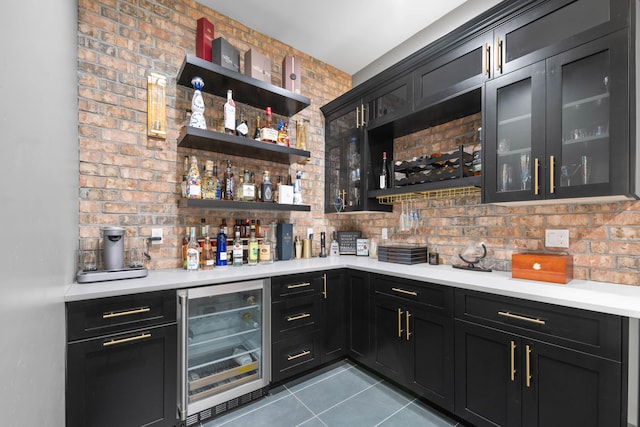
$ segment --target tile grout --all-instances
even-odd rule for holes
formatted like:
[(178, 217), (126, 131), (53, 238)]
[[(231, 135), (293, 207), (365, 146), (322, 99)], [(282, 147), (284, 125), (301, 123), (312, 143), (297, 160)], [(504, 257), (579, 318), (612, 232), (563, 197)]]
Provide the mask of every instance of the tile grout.
[(410, 401), (406, 404), (388, 416), (374, 426), (375, 427), (377, 427), (384, 423), (384, 422), (388, 420), (398, 413), (406, 408), (412, 404), (416, 399)]

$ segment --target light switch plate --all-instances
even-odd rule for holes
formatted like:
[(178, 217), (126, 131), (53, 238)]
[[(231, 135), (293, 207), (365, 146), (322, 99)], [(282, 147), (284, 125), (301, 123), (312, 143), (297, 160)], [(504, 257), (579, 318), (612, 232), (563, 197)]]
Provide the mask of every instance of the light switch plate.
[(387, 240), (388, 238), (388, 228), (385, 227), (381, 229), (381, 239), (383, 240)]
[(564, 248), (569, 248), (569, 229), (546, 229), (545, 232), (545, 247)]

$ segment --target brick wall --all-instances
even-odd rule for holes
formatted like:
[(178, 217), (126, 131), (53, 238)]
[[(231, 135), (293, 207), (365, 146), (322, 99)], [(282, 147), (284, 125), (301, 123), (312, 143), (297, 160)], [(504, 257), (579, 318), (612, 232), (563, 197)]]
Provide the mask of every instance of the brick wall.
[[(232, 225), (236, 218), (260, 218), (263, 224), (278, 221), (296, 223), (295, 233), (304, 234), (308, 225), (319, 230), (328, 226), (322, 213), (323, 191), (324, 122), (319, 108), (352, 87), (349, 75), (192, 1), (142, 0), (138, 1), (116, 0), (91, 1), (79, 0), (78, 19), (78, 87), (80, 179), (80, 238), (99, 238), (101, 225), (116, 225), (126, 227), (126, 237), (150, 236), (152, 228), (163, 228), (164, 244), (152, 247), (150, 268), (158, 269), (179, 267), (181, 254), (180, 244), (186, 226), (198, 225), (203, 217), (207, 224), (218, 226), (223, 218)], [(204, 15), (215, 25), (215, 37), (223, 37), (241, 51), (241, 69), (244, 51), (255, 48), (272, 59), (272, 84), (281, 85), (281, 59), (286, 55), (294, 55), (302, 60), (303, 95), (311, 98), (311, 105), (293, 118), (307, 118), (310, 122), (308, 147), (313, 156), (305, 165), (291, 164), (291, 174), (297, 169), (303, 171), (304, 203), (312, 205), (312, 211), (288, 213), (208, 210), (177, 208), (183, 156), (196, 154), (200, 165), (207, 159), (215, 159), (221, 176), (223, 162), (228, 158), (232, 160), (235, 173), (245, 168), (253, 170), (260, 182), (263, 169), (268, 169), (273, 177), (290, 173), (287, 166), (207, 152), (177, 148), (177, 138), (191, 102), (192, 89), (176, 86), (177, 74), (186, 53), (195, 54), (196, 20)], [(146, 137), (147, 77), (152, 71), (167, 76), (167, 140)], [(205, 94), (206, 114), (209, 127), (213, 127), (215, 119), (222, 116), (223, 99)], [(257, 110), (238, 105), (246, 114), (252, 128)]]
[[(296, 234), (302, 234), (312, 225), (315, 232), (352, 229), (361, 230), (366, 237), (380, 238), (381, 228), (388, 227), (393, 241), (422, 242), (441, 253), (441, 263), (451, 264), (470, 241), (484, 241), (489, 249), (490, 264), (497, 270), (509, 270), (511, 253), (526, 250), (543, 250), (544, 228), (569, 228), (571, 245), (569, 251), (575, 258), (575, 277), (633, 285), (640, 283), (640, 202), (544, 205), (523, 207), (507, 207), (481, 204), (478, 196), (414, 202), (422, 220), (416, 234), (399, 231), (400, 205), (394, 206), (394, 213), (323, 214), (324, 120), (318, 108), (351, 88), (350, 76), (284, 44), (271, 39), (192, 1), (114, 0), (93, 1), (79, 0), (78, 43), (78, 86), (80, 178), (80, 236), (98, 238), (102, 224), (126, 226), (128, 236), (149, 236), (152, 228), (162, 228), (166, 243), (152, 248), (150, 269), (176, 268), (180, 262), (180, 242), (186, 226), (199, 224), (202, 217), (209, 224), (218, 225), (223, 217), (232, 223), (237, 218), (261, 218), (262, 222), (281, 221), (294, 222)], [(294, 117), (310, 119), (309, 146), (313, 156), (307, 164), (291, 166), (304, 172), (304, 204), (311, 204), (311, 212), (275, 213), (265, 211), (242, 212), (177, 208), (183, 155), (197, 154), (200, 165), (209, 157), (220, 165), (227, 158), (233, 160), (235, 171), (249, 167), (259, 176), (266, 167), (275, 176), (288, 173), (287, 166), (177, 148), (178, 133), (185, 120), (185, 110), (190, 107), (191, 89), (175, 86), (176, 75), (186, 53), (195, 53), (196, 20), (203, 16), (214, 23), (216, 37), (223, 36), (242, 52), (253, 46), (272, 59), (273, 84), (279, 85), (280, 66), (283, 55), (294, 55), (302, 59), (303, 94), (312, 100), (312, 105)], [(425, 142), (431, 144), (429, 152), (444, 151), (459, 144), (473, 144), (480, 116), (471, 116), (395, 141), (395, 153), (403, 152), (408, 158), (422, 153)], [(146, 137), (147, 75), (153, 71), (167, 76), (167, 140)], [(204, 94), (209, 127), (222, 113), (223, 99)], [(246, 108), (245, 112), (251, 124), (257, 110)]]

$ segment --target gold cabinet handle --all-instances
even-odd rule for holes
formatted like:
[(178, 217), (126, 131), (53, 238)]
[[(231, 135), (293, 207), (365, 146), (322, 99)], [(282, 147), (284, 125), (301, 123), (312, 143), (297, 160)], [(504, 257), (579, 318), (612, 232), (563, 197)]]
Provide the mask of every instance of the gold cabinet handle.
[(323, 274), (323, 292), (322, 292), (324, 299), (327, 299), (327, 278), (326, 274)]
[(551, 155), (549, 159), (550, 168), (549, 166), (550, 172), (549, 178), (550, 180), (550, 192), (552, 195), (555, 191), (554, 171), (555, 165), (555, 156)]
[(356, 129), (360, 129), (360, 107), (356, 107)]
[(302, 283), (290, 285), (287, 286), (287, 289), (294, 289), (302, 287), (306, 287), (311, 285), (311, 283), (307, 282), (303, 283)]
[(300, 353), (293, 355), (288, 355), (287, 358), (288, 361), (294, 360), (298, 358), (303, 357), (310, 354), (312, 352), (308, 350), (305, 350)]
[(534, 194), (537, 195), (539, 194), (539, 159), (535, 157), (534, 162)]
[(498, 36), (496, 44), (497, 45), (496, 60), (496, 68), (501, 74), (502, 72), (502, 49), (503, 43), (502, 41)]
[(417, 296), (418, 295), (417, 292), (413, 291), (410, 291), (399, 288), (394, 287), (392, 290), (393, 291), (404, 294), (413, 296)]
[(363, 105), (361, 105), (361, 127), (365, 127), (366, 126), (365, 117), (365, 106)]
[(512, 382), (515, 381), (515, 376), (516, 372), (515, 367), (515, 353), (516, 345), (513, 339), (510, 343), (510, 364), (511, 362), (510, 378)]
[(483, 73), (488, 76), (490, 75), (490, 48), (489, 43), (485, 43), (483, 49), (484, 53), (483, 58), (484, 66)]
[(531, 349), (529, 345), (526, 345), (526, 375), (525, 373), (526, 379), (526, 387), (531, 387), (531, 378), (530, 365), (530, 361)]
[(525, 316), (515, 314), (508, 312), (498, 311), (498, 315), (518, 320), (520, 320), (541, 325), (545, 325), (546, 323), (545, 321), (538, 318), (533, 318)]
[(402, 336), (403, 331), (402, 326), (402, 316), (403, 312), (400, 307), (397, 310), (398, 320), (397, 318), (398, 332), (398, 337), (401, 338)]
[(298, 320), (310, 317), (312, 315), (309, 313), (305, 313), (295, 316), (287, 316), (287, 322), (295, 321)]
[(140, 308), (129, 310), (124, 311), (114, 312), (103, 313), (102, 318), (104, 319), (108, 319), (118, 317), (131, 315), (143, 313), (148, 312), (151, 310), (149, 307), (140, 307)]
[(141, 334), (136, 336), (120, 339), (113, 339), (102, 343), (103, 347), (113, 346), (114, 345), (126, 343), (140, 340), (150, 338), (152, 334), (148, 333), (143, 333)]
[(409, 341), (410, 339), (410, 335), (412, 335), (412, 333), (410, 331), (410, 325), (409, 320), (411, 316), (410, 312), (407, 310), (405, 313), (406, 318), (405, 316), (406, 323), (405, 328), (406, 326), (406, 340)]

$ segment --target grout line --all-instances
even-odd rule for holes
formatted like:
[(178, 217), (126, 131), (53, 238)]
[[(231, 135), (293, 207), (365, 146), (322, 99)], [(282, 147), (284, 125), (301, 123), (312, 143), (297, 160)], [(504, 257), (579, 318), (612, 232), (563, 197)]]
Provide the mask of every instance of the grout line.
[[(314, 412), (314, 411), (309, 408), (303, 401), (296, 396), (296, 393), (292, 393), (293, 397), (301, 403), (313, 416), (298, 424), (296, 427), (308, 422), (313, 419), (317, 419), (321, 422), (323, 426), (328, 427)], [(291, 392), (285, 385), (284, 388)]]
[(321, 415), (325, 413), (343, 403), (348, 401), (358, 395), (368, 390), (377, 385), (382, 383), (382, 380), (380, 380), (360, 391), (341, 401), (324, 410), (317, 414), (317, 415)]
[(397, 410), (381, 421), (377, 424), (374, 426), (377, 427), (379, 426), (389, 419), (412, 404), (417, 400), (415, 399), (413, 400), (408, 402), (402, 407)]
[[(352, 366), (349, 366), (337, 368), (337, 372), (333, 373), (330, 375), (326, 377), (319, 379), (314, 382), (310, 383), (299, 389), (294, 393), (296, 393), (323, 382), (338, 375), (347, 371), (354, 368), (356, 366), (350, 365)], [(309, 379), (312, 380), (314, 379)]]
[[(219, 425), (220, 427), (226, 425), (243, 417), (248, 414), (249, 414), (266, 407), (272, 404), (276, 403), (289, 396), (294, 394), (290, 390), (284, 387), (289, 394), (287, 394), (272, 401), (268, 402), (237, 415), (237, 416), (230, 419), (226, 421)], [(215, 422), (215, 419), (211, 421)]]

